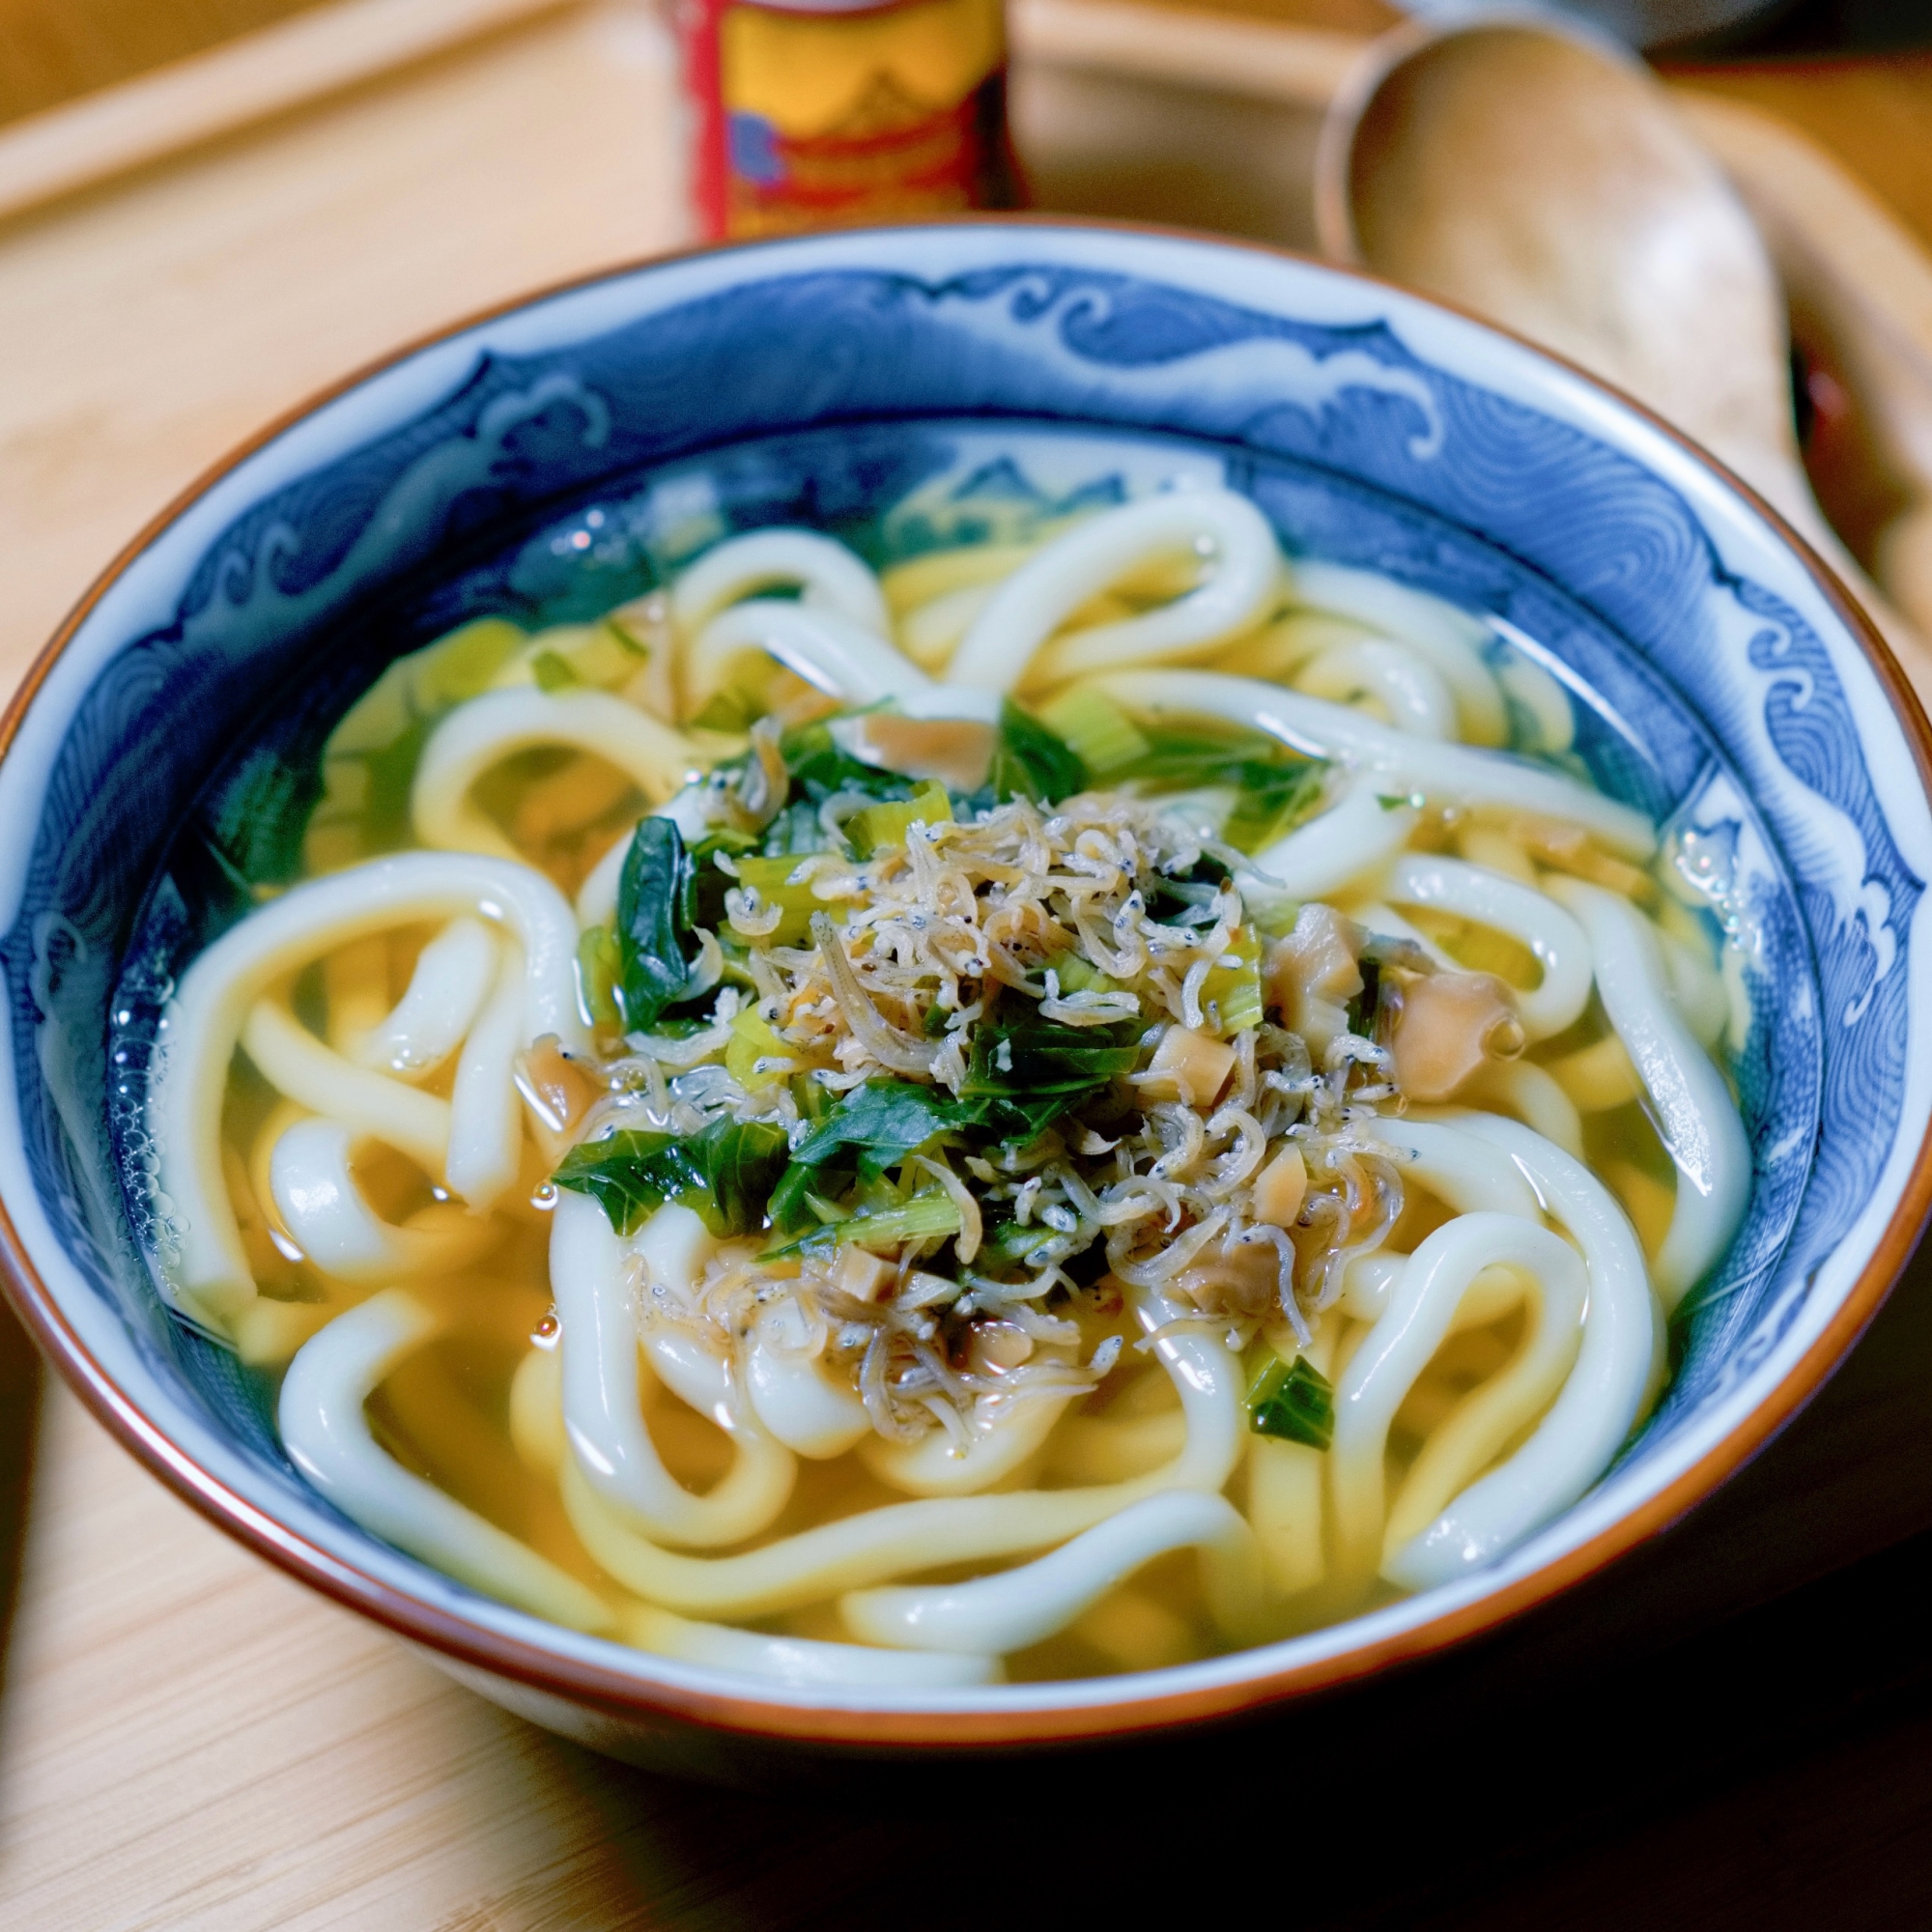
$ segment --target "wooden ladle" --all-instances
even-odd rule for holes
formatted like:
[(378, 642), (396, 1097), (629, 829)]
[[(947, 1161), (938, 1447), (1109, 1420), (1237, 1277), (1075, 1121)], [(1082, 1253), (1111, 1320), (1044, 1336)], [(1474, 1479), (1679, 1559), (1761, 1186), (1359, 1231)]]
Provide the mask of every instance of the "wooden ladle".
[(1820, 514), (1802, 467), (1793, 417), (1785, 308), (1778, 281), (1755, 227), (1719, 168), (1681, 122), (1662, 87), (1626, 51), (1581, 31), (1508, 16), (1402, 27), (1378, 41), (1332, 102), (1318, 147), (1315, 192), (1318, 232), (1324, 254), (1453, 301), (1547, 346), (1630, 392), (1718, 455), (1793, 524), (1853, 589), (1917, 678), (1932, 671), (1932, 655), (1878, 593)]

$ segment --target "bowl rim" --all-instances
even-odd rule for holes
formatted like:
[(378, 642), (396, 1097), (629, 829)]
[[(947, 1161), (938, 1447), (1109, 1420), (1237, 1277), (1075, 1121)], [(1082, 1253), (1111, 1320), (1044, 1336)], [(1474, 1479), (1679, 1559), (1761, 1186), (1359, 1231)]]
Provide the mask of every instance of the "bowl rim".
[[(1866, 1262), (1817, 1336), (1771, 1391), (1686, 1470), (1589, 1538), (1492, 1591), (1369, 1641), (1298, 1662), (1185, 1689), (1136, 1691), (1147, 1673), (1122, 1674), (1120, 1697), (1059, 1705), (933, 1709), (767, 1699), (752, 1679), (737, 1692), (642, 1679), (488, 1627), (403, 1591), (311, 1542), (229, 1487), (152, 1422), (89, 1350), (34, 1265), (5, 1200), (0, 1198), (0, 1287), (41, 1350), (98, 1422), (174, 1493), (258, 1556), (396, 1636), (467, 1667), (629, 1724), (659, 1722), (774, 1743), (868, 1752), (913, 1748), (953, 1756), (1155, 1734), (1234, 1717), (1342, 1688), (1385, 1669), (1419, 1662), (1505, 1625), (1662, 1534), (1756, 1455), (1801, 1410), (1842, 1360), (1894, 1287), (1932, 1212), (1932, 1122), (1927, 1125), (1896, 1204)], [(1157, 223), (1018, 212), (978, 213), (826, 232), (826, 238), (970, 229), (1085, 231), (1179, 242), (1305, 267), (1445, 312), (1550, 364), (1637, 418), (1745, 502), (1795, 557), (1863, 653), (1911, 747), (1920, 785), (1932, 802), (1932, 721), (1877, 626), (1806, 540), (1747, 481), (1647, 406), (1556, 352), (1465, 308), (1363, 270), (1271, 244)], [(41, 649), (0, 715), (0, 761), (4, 761), (50, 671), (99, 603), (165, 529), (237, 469), (298, 423), (388, 370), (465, 332), (580, 291), (682, 262), (788, 247), (813, 238), (787, 236), (695, 246), (622, 262), (529, 290), (420, 334), (365, 362), (280, 412), (202, 471), (146, 522), (97, 577)]]

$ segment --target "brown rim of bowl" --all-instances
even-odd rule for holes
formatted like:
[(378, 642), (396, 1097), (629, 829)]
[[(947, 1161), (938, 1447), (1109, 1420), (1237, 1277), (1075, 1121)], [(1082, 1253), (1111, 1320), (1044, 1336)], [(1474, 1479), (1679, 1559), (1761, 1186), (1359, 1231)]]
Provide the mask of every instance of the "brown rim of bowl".
[[(1668, 1527), (1756, 1453), (1808, 1401), (1878, 1310), (1917, 1244), (1932, 1200), (1932, 1126), (1927, 1127), (1901, 1197), (1870, 1258), (1821, 1334), (1771, 1393), (1725, 1437), (1662, 1490), (1582, 1544), (1486, 1597), (1345, 1652), (1219, 1684), (1052, 1708), (843, 1709), (666, 1685), (569, 1658), (430, 1605), (320, 1548), (224, 1486), (156, 1427), (90, 1354), (32, 1266), (4, 1202), (0, 1202), (0, 1273), (16, 1311), (97, 1419), (175, 1492), (260, 1556), (402, 1637), (515, 1683), (547, 1691), (621, 1721), (683, 1723), (766, 1742), (877, 1749), (913, 1747), (954, 1754), (1126, 1737), (1198, 1724), (1346, 1685), (1390, 1665), (1420, 1660), (1491, 1630), (1577, 1582)], [(908, 222), (850, 234), (988, 228), (1089, 231), (1192, 243), (1316, 269), (1449, 313), (1558, 367), (1647, 423), (1745, 500), (1799, 558), (1864, 651), (1913, 747), (1921, 785), (1932, 802), (1932, 725), (1873, 623), (1802, 537), (1752, 489), (1656, 413), (1560, 356), (1469, 312), (1369, 273), (1260, 243), (1150, 224), (1008, 213)], [(31, 667), (0, 719), (0, 759), (7, 755), (40, 687), (79, 626), (137, 556), (185, 509), (270, 441), (335, 399), (424, 350), (526, 306), (678, 261), (759, 251), (808, 238), (784, 238), (683, 250), (574, 277), (488, 308), (368, 364), (280, 415), (200, 476), (133, 538), (88, 590)]]

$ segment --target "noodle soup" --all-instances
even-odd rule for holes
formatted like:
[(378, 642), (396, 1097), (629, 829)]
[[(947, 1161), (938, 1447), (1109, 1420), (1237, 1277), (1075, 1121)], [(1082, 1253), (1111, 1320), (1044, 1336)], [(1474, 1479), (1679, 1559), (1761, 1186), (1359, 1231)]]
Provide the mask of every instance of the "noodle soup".
[(1744, 1210), (1751, 1164), (1725, 1058), (1749, 1022), (1717, 929), (1660, 859), (1657, 828), (1582, 777), (1566, 691), (1480, 618), (1368, 573), (1289, 558), (1245, 497), (1197, 486), (1066, 519), (1041, 536), (929, 549), (878, 571), (820, 531), (769, 527), (715, 543), (657, 592), (594, 623), (531, 634), (486, 619), (394, 664), (339, 723), (325, 751), (300, 883), (266, 898), (181, 975), (146, 1104), (167, 1294), (270, 1378), (286, 1452), (320, 1492), (370, 1531), (502, 1602), (646, 1650), (802, 1683), (931, 1688), (1156, 1667), (1316, 1628), (1489, 1563), (1573, 1503), (1600, 1477), (1664, 1386), (1669, 1314), (1720, 1259)]

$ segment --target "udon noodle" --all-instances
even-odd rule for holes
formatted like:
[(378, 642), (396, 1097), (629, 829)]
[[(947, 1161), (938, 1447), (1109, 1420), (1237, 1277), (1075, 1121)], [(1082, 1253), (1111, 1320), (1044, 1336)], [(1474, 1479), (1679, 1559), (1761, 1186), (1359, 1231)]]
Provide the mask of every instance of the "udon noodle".
[(1552, 1520), (1601, 1477), (1662, 1386), (1670, 1312), (1720, 1258), (1742, 1213), (1750, 1159), (1721, 1052), (1744, 1022), (1715, 927), (1660, 855), (1656, 827), (1582, 777), (1564, 688), (1480, 618), (1369, 573), (1290, 558), (1246, 497), (1205, 487), (1160, 494), (1065, 524), (1036, 545), (967, 544), (875, 570), (820, 532), (770, 528), (718, 542), (659, 592), (596, 623), (536, 633), (478, 622), (390, 667), (328, 740), (301, 881), (273, 895), (192, 959), (168, 1004), (147, 1103), (165, 1293), (270, 1377), (286, 1453), (323, 1496), (377, 1536), (503, 1603), (660, 1654), (801, 1683), (913, 1689), (1153, 1666), (1293, 1634), (1469, 1574)]

